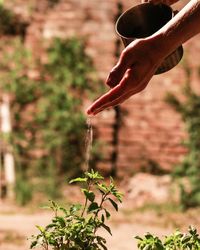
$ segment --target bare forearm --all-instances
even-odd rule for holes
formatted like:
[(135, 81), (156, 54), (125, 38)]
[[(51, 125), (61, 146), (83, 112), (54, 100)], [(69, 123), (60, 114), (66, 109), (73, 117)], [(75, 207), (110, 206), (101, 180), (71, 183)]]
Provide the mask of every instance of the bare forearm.
[(156, 33), (152, 36), (152, 39), (156, 38), (160, 42), (159, 47), (163, 48), (163, 52), (166, 53), (164, 54), (169, 53), (175, 49), (180, 45), (184, 43), (192, 37), (200, 33), (200, 0), (191, 0), (180, 12), (161, 29)]

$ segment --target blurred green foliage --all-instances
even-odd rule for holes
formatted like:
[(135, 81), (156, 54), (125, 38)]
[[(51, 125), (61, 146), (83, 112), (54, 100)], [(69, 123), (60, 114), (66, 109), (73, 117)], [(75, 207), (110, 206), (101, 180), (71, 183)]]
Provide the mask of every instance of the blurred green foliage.
[(185, 64), (186, 82), (183, 93), (183, 97), (181, 98), (176, 97), (175, 95), (170, 93), (166, 98), (168, 103), (180, 114), (185, 125), (186, 130), (187, 134), (187, 139), (184, 143), (185, 148), (186, 146), (187, 152), (183, 161), (178, 165), (175, 168), (173, 172), (173, 176), (179, 180), (180, 188), (181, 200), (180, 200), (182, 208), (185, 209), (192, 207), (199, 206), (200, 204), (200, 96), (192, 90), (191, 83), (191, 76), (192, 70)]
[[(0, 73), (1, 86), (1, 90), (10, 94), (12, 102), (11, 105), (13, 132), (11, 136), (10, 141), (14, 148), (14, 153), (18, 171), (26, 182), (29, 181), (37, 190), (46, 192), (55, 196), (58, 191), (59, 182), (58, 178), (64, 174), (70, 177), (81, 172), (81, 167), (84, 162), (85, 152), (85, 147), (86, 119), (82, 109), (83, 101), (87, 95), (91, 93), (97, 79), (95, 71), (91, 60), (85, 52), (85, 46), (82, 40), (75, 38), (62, 41), (56, 38), (46, 52), (46, 58), (45, 63), (34, 59), (28, 51), (24, 47), (22, 43), (19, 39), (8, 42), (1, 42), (0, 47), (2, 54), (0, 59), (1, 75)], [(23, 186), (17, 185), (18, 191), (22, 190)], [(44, 181), (49, 179), (50, 177), (51, 181)], [(20, 203), (24, 202), (20, 198)]]
[(16, 195), (16, 199), (19, 205), (20, 204), (21, 206), (25, 205), (32, 200), (33, 192), (33, 187), (29, 181), (23, 175), (23, 173), (19, 173), (17, 176), (16, 186), (15, 187)]

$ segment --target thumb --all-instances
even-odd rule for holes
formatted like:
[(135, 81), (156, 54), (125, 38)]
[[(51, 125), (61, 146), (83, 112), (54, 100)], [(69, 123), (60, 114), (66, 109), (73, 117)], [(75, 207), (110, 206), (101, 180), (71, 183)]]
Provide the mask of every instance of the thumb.
[(113, 68), (110, 72), (107, 78), (106, 83), (109, 87), (113, 88), (114, 87), (120, 82), (124, 75), (128, 68), (129, 69), (133, 64), (133, 57), (131, 55), (130, 51), (128, 52), (129, 51), (125, 49), (121, 54), (120, 58), (118, 62)]

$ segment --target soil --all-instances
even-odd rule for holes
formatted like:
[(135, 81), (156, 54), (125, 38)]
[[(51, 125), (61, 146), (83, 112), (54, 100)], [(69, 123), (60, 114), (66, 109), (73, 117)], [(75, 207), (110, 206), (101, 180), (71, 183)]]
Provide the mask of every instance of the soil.
[[(200, 228), (200, 219), (198, 215), (200, 211), (199, 209), (191, 210), (186, 213), (178, 213), (152, 209), (144, 211), (134, 211), (129, 208), (121, 209), (121, 212), (115, 213), (110, 225), (113, 235), (109, 236), (106, 231), (102, 231), (102, 235), (107, 239), (107, 245), (109, 250), (137, 250), (137, 243), (133, 236), (142, 235), (147, 232), (150, 232), (160, 236), (166, 235), (178, 228), (186, 230), (188, 226), (192, 224), (199, 230)], [(0, 250), (25, 250), (29, 249), (30, 241), (26, 239), (37, 232), (35, 225), (45, 225), (50, 222), (52, 214), (51, 212), (47, 212), (42, 210), (32, 211), (28, 208), (24, 209), (8, 205), (4, 203), (0, 203)]]

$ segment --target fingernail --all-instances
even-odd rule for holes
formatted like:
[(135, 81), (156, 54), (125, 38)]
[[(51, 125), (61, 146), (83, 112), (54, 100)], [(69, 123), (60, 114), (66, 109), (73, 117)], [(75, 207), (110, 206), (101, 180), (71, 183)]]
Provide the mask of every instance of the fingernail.
[(90, 115), (91, 114), (91, 110), (87, 109), (89, 110), (86, 110), (87, 115)]
[(86, 111), (87, 115), (93, 115), (93, 112), (91, 108), (88, 108)]

